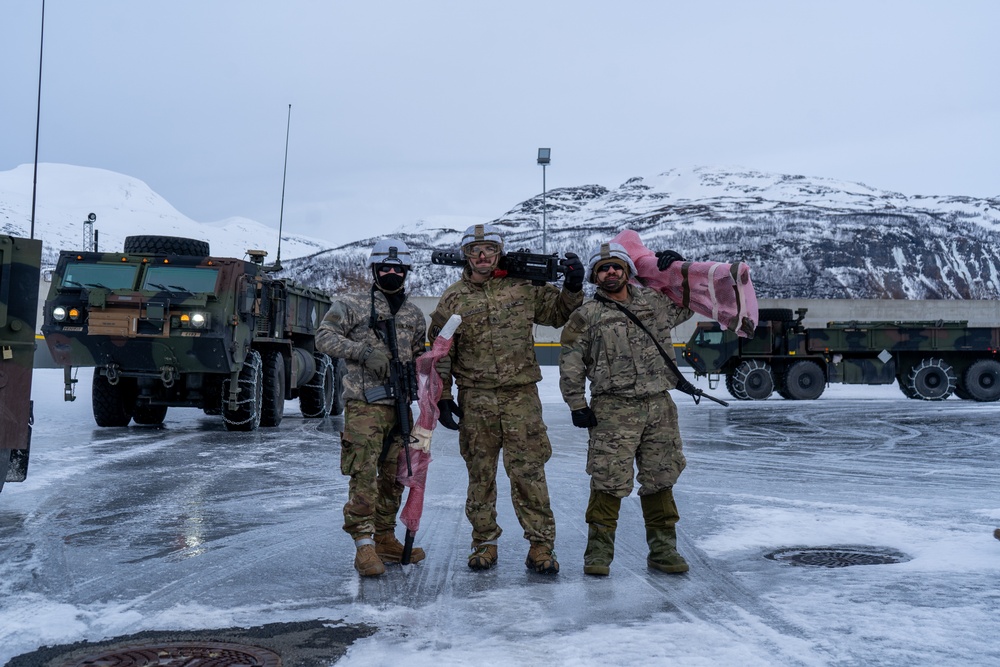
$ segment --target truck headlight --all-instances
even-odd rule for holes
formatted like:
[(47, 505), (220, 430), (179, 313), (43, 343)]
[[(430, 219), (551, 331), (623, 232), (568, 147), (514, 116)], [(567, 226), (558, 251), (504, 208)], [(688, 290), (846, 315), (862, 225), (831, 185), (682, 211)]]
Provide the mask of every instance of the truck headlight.
[(190, 323), (193, 328), (204, 328), (207, 322), (206, 314), (198, 312), (196, 312), (191, 314), (190, 319)]
[(58, 306), (53, 309), (52, 314), (53, 319), (58, 322), (63, 322), (67, 316), (67, 312), (65, 308), (61, 306)]

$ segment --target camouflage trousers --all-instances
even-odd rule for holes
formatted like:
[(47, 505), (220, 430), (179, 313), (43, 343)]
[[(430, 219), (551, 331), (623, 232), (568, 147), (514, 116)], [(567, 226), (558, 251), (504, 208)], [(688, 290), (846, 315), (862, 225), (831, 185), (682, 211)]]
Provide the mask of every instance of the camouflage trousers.
[(460, 387), (458, 401), (465, 415), (460, 422), (459, 442), (461, 455), (466, 462), (469, 478), (466, 506), (466, 514), (472, 526), (473, 544), (498, 539), (502, 532), (496, 520), (497, 486), (496, 482), (498, 462), (502, 450), (504, 468), (510, 480), (512, 503), (525, 537), (529, 542), (553, 548), (555, 538), (555, 521), (550, 505), (544, 466), (553, 453), (542, 418), (542, 409), (535, 383), (519, 387), (485, 390)]
[(686, 465), (681, 443), (676, 406), (667, 392), (641, 398), (602, 394), (592, 397), (592, 406), (598, 421), (597, 426), (590, 429), (590, 435), (586, 470), (591, 477), (591, 489), (622, 498), (629, 495), (633, 487), (633, 474), (638, 482), (640, 496), (650, 495), (673, 486)]
[(398, 456), (402, 445), (398, 432), (394, 434), (385, 460), (379, 464), (384, 442), (394, 430), (397, 420), (395, 407), (385, 405), (370, 405), (361, 401), (347, 401), (344, 414), (345, 428), (341, 440), (341, 473), (350, 476), (347, 502), (344, 506), (344, 530), (355, 538), (370, 536), (375, 533), (394, 530), (404, 487), (396, 480)]

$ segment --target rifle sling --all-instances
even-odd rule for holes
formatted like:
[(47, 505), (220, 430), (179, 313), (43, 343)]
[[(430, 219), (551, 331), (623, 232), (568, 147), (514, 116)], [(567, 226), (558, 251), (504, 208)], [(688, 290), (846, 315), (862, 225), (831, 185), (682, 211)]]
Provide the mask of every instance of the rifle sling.
[(648, 335), (667, 364), (668, 368), (674, 373), (679, 383), (684, 380), (680, 370), (664, 349), (656, 338), (643, 324), (633, 312), (618, 302), (603, 296), (604, 295), (596, 294), (595, 299), (603, 303), (610, 304), (615, 306), (639, 327), (642, 331)]

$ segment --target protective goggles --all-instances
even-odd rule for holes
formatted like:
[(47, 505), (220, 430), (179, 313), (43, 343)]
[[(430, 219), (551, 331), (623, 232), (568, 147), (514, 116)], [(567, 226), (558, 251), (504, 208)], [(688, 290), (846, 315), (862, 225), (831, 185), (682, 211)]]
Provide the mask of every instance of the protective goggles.
[(378, 272), (382, 274), (397, 273), (395, 274), (404, 275), (407, 270), (402, 265), (390, 264), (378, 264), (377, 267)]
[(465, 256), (470, 258), (481, 256), (488, 259), (496, 256), (501, 253), (501, 248), (498, 244), (489, 242), (483, 243), (476, 243), (464, 246), (462, 249)]
[(619, 272), (625, 272), (626, 268), (621, 264), (617, 262), (605, 262), (600, 264), (595, 267), (595, 274), (606, 273), (612, 269), (614, 269)]

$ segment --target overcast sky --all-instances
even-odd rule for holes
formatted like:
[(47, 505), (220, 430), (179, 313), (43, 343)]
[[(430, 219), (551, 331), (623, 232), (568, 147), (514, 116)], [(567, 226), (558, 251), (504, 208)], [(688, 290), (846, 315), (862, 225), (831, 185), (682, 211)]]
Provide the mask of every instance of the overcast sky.
[[(203, 223), (240, 215), (278, 226), (288, 105), (292, 104), (284, 229), (342, 243), (382, 233), (421, 220), (458, 227), (494, 218), (542, 191), (542, 170), (535, 162), (538, 147), (552, 147), (552, 164), (546, 169), (547, 189), (588, 184), (616, 187), (632, 176), (651, 176), (677, 166), (734, 166), (855, 181), (908, 194), (1000, 196), (997, 162), (1000, 149), (1000, 3), (993, 0), (682, 1), (632, 0), (376, 1), (306, 0), (46, 0), (39, 160), (103, 168), (141, 179), (186, 215)], [(42, 0), (1, 0), (0, 5), (0, 171), (33, 161)]]

